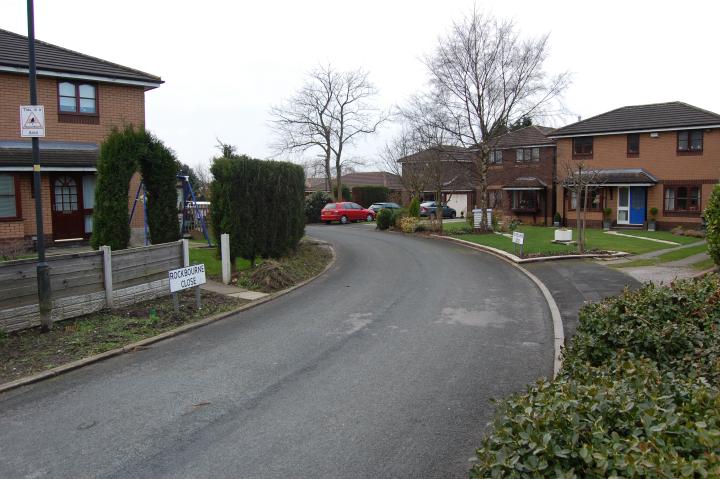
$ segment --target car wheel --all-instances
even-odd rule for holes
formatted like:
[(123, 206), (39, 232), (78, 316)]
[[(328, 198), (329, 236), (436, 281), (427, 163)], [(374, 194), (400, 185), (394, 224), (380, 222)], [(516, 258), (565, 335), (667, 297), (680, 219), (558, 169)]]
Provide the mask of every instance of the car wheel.
[(342, 216), (340, 220), (340, 223), (343, 224), (347, 224), (348, 222), (348, 218), (346, 216)]
[(372, 222), (374, 218), (373, 219), (373, 215), (369, 214), (368, 213), (366, 220), (368, 222)]
[(455, 212), (451, 212), (450, 217), (451, 219), (455, 219), (456, 218), (456, 214)]
[(325, 221), (324, 223), (328, 225), (332, 224), (331, 223), (331, 221)]

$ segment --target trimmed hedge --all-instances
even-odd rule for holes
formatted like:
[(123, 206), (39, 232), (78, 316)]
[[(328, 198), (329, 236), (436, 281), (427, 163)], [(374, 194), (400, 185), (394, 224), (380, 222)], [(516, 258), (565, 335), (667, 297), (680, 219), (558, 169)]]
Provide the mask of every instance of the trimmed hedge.
[(303, 168), (292, 163), (252, 159), (246, 156), (215, 159), (211, 168), (214, 179), (212, 186), (211, 219), (218, 246), (222, 232), (230, 234), (230, 247), (232, 259), (239, 256), (254, 262), (257, 257), (268, 258), (279, 258), (295, 250), (304, 233), (305, 216), (304, 184), (305, 180)]
[[(352, 201), (352, 198), (351, 191), (347, 185), (343, 184), (342, 187), (342, 199), (338, 199), (337, 201)], [(333, 185), (333, 193), (335, 198), (337, 198), (337, 194), (338, 190), (337, 189), (337, 185)]]
[(321, 191), (316, 191), (305, 198), (305, 213), (306, 223), (319, 223), (321, 220), (321, 212), (323, 207), (332, 201), (332, 199), (328, 193)]
[(715, 263), (720, 266), (720, 185), (716, 185), (714, 188), (704, 212), (704, 216), (706, 223), (708, 251)]
[(553, 382), (541, 381), (524, 393), (500, 402), (491, 432), (477, 451), (477, 460), (470, 477), (720, 477), (720, 277), (708, 276), (701, 279), (674, 282), (670, 287), (646, 285), (636, 292), (627, 291), (618, 297), (582, 307), (580, 325), (570, 347), (565, 351), (562, 371)]
[(97, 167), (97, 179), (93, 220), (93, 231), (90, 242), (94, 249), (107, 244), (114, 250), (127, 248), (130, 237), (128, 202), (129, 183), (134, 173), (140, 171), (144, 182), (147, 201), (147, 218), (150, 240), (155, 244), (177, 240), (180, 235), (180, 226), (178, 220), (176, 177), (176, 160), (171, 150), (166, 147), (161, 140), (142, 128), (136, 128), (129, 124), (122, 130), (114, 128), (101, 146)]
[(352, 195), (353, 201), (366, 208), (374, 203), (381, 202), (387, 202), (390, 190), (386, 187), (382, 186), (356, 186), (352, 188)]

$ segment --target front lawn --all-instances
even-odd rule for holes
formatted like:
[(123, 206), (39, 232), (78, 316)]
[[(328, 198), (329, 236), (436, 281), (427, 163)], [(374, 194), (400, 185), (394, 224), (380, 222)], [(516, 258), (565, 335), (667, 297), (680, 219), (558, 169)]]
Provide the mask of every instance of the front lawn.
[(699, 238), (687, 236), (675, 235), (667, 231), (660, 231), (632, 230), (624, 230), (616, 232), (626, 235), (644, 237), (661, 240), (670, 241), (684, 245), (685, 244), (691, 244), (699, 241), (703, 238)]
[(616, 267), (622, 268), (631, 267), (637, 267), (650, 266), (680, 260), (700, 253), (707, 252), (707, 245), (703, 243), (698, 245), (688, 247), (669, 251), (668, 252), (654, 258), (640, 259), (616, 265)]
[[(189, 251), (191, 264), (197, 264), (201, 263), (205, 265), (206, 274), (208, 278), (219, 280), (222, 275), (222, 268), (218, 250), (215, 246), (211, 248), (207, 247), (201, 248), (191, 247)], [(236, 262), (237, 271), (245, 270), (250, 268), (250, 261), (237, 257)]]
[[(586, 251), (596, 250), (621, 251), (633, 254), (640, 254), (669, 248), (673, 245), (607, 234), (599, 229), (586, 229)], [(577, 244), (567, 245), (553, 243), (555, 228), (538, 226), (520, 226), (517, 231), (525, 233), (524, 255), (531, 255), (572, 253), (577, 252)], [(444, 233), (471, 242), (496, 248), (514, 254), (514, 246), (510, 238), (497, 234), (456, 234), (459, 230), (466, 227), (461, 223), (444, 224)], [(646, 232), (645, 236), (653, 238), (655, 234), (664, 232)], [(573, 239), (577, 240), (577, 230), (573, 228)]]

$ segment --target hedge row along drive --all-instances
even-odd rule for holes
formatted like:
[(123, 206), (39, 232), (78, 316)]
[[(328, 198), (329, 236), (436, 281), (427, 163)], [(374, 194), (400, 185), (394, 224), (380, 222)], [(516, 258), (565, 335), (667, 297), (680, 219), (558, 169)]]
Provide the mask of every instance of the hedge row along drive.
[(297, 249), (298, 244), (304, 233), (305, 217), (305, 203), (304, 194), (305, 180), (303, 168), (292, 163), (252, 159), (244, 155), (215, 159), (211, 168), (214, 179), (212, 184), (211, 219), (218, 246), (221, 233), (229, 233), (232, 264), (237, 256), (254, 262), (257, 257), (268, 258), (279, 258)]
[(565, 352), (562, 370), (554, 382), (540, 381), (524, 394), (516, 395), (500, 403), (491, 431), (477, 451), (477, 461), (469, 475), (476, 478), (524, 478), (547, 477), (560, 478), (649, 477), (653, 478), (720, 477), (720, 277), (713, 275), (697, 280), (678, 281), (669, 287), (647, 284), (638, 291), (584, 307), (580, 314), (580, 325), (571, 345)]
[[(147, 219), (151, 243), (155, 244), (178, 240), (180, 233), (177, 215), (176, 160), (172, 152), (157, 138), (146, 130), (128, 125), (122, 130), (114, 128), (101, 146), (97, 167), (97, 179), (91, 243), (94, 249), (107, 244), (114, 250), (127, 248), (130, 237), (128, 202), (128, 194), (130, 181), (134, 173), (139, 171), (144, 181), (147, 205)], [(136, 214), (142, 214), (142, 203), (136, 206)], [(135, 191), (129, 193), (134, 195)]]

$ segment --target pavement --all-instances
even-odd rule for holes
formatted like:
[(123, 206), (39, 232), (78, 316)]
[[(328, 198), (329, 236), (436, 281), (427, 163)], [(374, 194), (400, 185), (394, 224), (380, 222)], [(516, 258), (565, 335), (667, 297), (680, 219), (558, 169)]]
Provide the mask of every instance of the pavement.
[(286, 295), (222, 321), (127, 354), (0, 395), (0, 477), (145, 478), (311, 478), (464, 478), (493, 410), (492, 400), (520, 391), (539, 377), (553, 375), (553, 333), (550, 312), (538, 288), (517, 268), (493, 256), (446, 242), (372, 230), (359, 225), (307, 227), (310, 235), (334, 244), (338, 261), (324, 276)]
[(562, 317), (566, 344), (570, 341), (577, 328), (579, 310), (586, 302), (596, 302), (608, 297), (618, 295), (626, 288), (634, 289), (640, 287), (640, 281), (624, 273), (625, 269), (613, 269), (590, 260), (563, 260), (524, 264), (523, 268), (535, 274), (546, 286), (550, 291), (558, 306)]
[(204, 290), (231, 297), (253, 301), (268, 296), (267, 293), (252, 291), (232, 285), (225, 285), (224, 283), (211, 280), (207, 280), (207, 282), (200, 287)]

